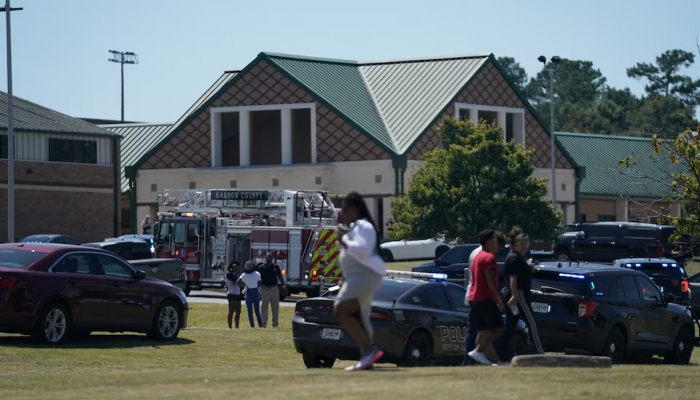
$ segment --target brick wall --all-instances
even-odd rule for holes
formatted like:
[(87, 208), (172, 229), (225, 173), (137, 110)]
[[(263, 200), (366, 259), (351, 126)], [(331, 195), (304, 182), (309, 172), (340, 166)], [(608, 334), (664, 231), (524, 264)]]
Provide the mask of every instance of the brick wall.
[[(89, 188), (113, 188), (114, 183), (113, 176), (114, 171), (113, 166), (105, 166), (101, 165), (43, 162), (15, 161), (15, 184), (41, 185), (64, 186), (75, 186)], [(7, 161), (3, 160), (0, 163), (0, 183), (7, 184)]]

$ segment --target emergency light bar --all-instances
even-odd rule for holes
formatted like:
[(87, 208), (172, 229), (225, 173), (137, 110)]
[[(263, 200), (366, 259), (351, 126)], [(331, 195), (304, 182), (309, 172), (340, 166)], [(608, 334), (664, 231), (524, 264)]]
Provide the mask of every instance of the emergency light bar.
[(391, 270), (387, 270), (387, 274), (389, 275), (406, 276), (416, 278), (426, 278), (437, 281), (446, 281), (448, 277), (446, 274), (436, 273), (425, 273), (406, 271)]

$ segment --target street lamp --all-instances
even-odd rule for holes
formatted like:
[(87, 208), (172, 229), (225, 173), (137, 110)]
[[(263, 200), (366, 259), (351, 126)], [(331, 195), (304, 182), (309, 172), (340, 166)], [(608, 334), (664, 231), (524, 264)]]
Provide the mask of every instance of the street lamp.
[(14, 141), (13, 118), (13, 100), (12, 77), (11, 42), (11, 12), (21, 10), (24, 8), (11, 8), (10, 4), (10, 0), (6, 0), (5, 7), (0, 8), (0, 12), (6, 12), (7, 67), (8, 91), (8, 136), (7, 175), (7, 210), (8, 214), (7, 225), (8, 235), (7, 240), (10, 244), (15, 241), (14, 184)]
[(108, 61), (118, 63), (121, 65), (121, 122), (124, 122), (124, 64), (138, 64), (138, 55), (133, 52), (124, 52), (113, 50), (108, 50), (112, 54), (112, 58), (108, 59)]
[(550, 133), (551, 145), (550, 143), (551, 151), (551, 175), (552, 204), (555, 209), (557, 205), (556, 198), (556, 180), (555, 176), (556, 166), (556, 151), (554, 121), (554, 89), (553, 85), (555, 72), (559, 69), (559, 64), (561, 60), (559, 56), (555, 56), (551, 58), (551, 62), (556, 66), (553, 68), (546, 68), (547, 60), (545, 56), (541, 56), (537, 59), (544, 64), (545, 70), (549, 72), (550, 115)]

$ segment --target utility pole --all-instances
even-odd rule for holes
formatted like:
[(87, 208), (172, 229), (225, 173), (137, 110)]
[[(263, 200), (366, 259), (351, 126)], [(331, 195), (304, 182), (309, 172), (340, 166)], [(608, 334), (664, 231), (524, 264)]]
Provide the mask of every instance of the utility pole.
[(7, 227), (8, 231), (7, 236), (7, 242), (11, 243), (15, 241), (14, 182), (14, 141), (13, 118), (13, 100), (12, 77), (11, 40), (11, 12), (23, 10), (23, 8), (11, 8), (10, 4), (10, 0), (6, 0), (5, 7), (0, 8), (1, 11), (6, 13), (6, 29), (7, 51), (7, 67), (8, 89), (8, 134), (7, 179), (8, 183), (7, 190)]
[[(546, 68), (549, 74), (549, 84), (550, 106), (550, 137), (551, 141), (550, 145), (551, 153), (551, 179), (552, 201), (553, 207), (557, 208), (556, 193), (556, 143), (555, 139), (554, 116), (554, 74), (559, 69), (560, 57), (554, 56), (550, 61), (556, 66), (553, 68)], [(547, 57), (541, 56), (537, 59), (546, 66)]]
[(124, 64), (138, 64), (138, 55), (132, 52), (122, 52), (113, 50), (109, 50), (112, 56), (108, 61), (112, 62), (119, 63), (121, 67), (121, 121), (124, 122), (125, 121), (124, 116)]

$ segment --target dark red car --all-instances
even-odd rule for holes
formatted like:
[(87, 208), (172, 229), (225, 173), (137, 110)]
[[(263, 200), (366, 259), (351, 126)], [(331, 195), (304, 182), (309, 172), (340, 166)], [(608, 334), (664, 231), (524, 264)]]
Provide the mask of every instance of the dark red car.
[(167, 282), (146, 277), (144, 272), (136, 270), (127, 262), (110, 252), (88, 247), (39, 243), (0, 244), (0, 332), (29, 334), (48, 344), (57, 344), (71, 336), (89, 335), (93, 331), (122, 332), (126, 331), (146, 333), (152, 338), (162, 340), (174, 340), (182, 328), (186, 327), (188, 304), (183, 291)]

